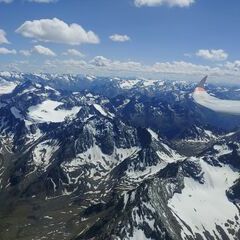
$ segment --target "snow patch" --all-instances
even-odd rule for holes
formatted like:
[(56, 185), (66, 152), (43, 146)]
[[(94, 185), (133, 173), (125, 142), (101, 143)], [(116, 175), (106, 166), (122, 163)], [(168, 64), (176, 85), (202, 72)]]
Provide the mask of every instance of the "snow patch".
[(43, 102), (42, 103), (35, 106), (31, 106), (28, 110), (28, 116), (32, 121), (40, 123), (45, 122), (62, 122), (64, 121), (66, 117), (70, 117), (71, 116), (75, 117), (81, 108), (82, 107), (73, 107), (71, 110), (59, 109), (56, 108), (64, 104), (61, 102), (49, 100), (47, 100)]
[(34, 165), (38, 167), (42, 167), (46, 169), (47, 165), (48, 166), (52, 156), (57, 151), (59, 147), (55, 141), (47, 140), (37, 145), (34, 149), (32, 155), (33, 153), (33, 161)]
[(233, 149), (232, 151), (226, 144), (220, 145), (216, 145), (218, 144), (214, 145), (213, 149), (214, 147), (214, 151), (215, 150), (218, 152), (216, 156), (218, 157), (232, 153)]
[(159, 139), (158, 134), (149, 128), (147, 129), (149, 133), (150, 133), (152, 138), (158, 141)]
[(95, 108), (101, 115), (106, 116), (107, 116), (107, 114), (105, 110), (98, 104), (93, 104)]
[(115, 148), (113, 153), (110, 155), (103, 154), (100, 147), (96, 145), (94, 145), (85, 152), (78, 154), (73, 160), (69, 162), (65, 162), (62, 166), (66, 172), (73, 172), (77, 170), (82, 166), (86, 165), (90, 165), (91, 167), (88, 172), (88, 177), (96, 180), (104, 176), (115, 166), (121, 162), (125, 159), (132, 155), (137, 151), (140, 149), (138, 147), (134, 147), (126, 149), (122, 148)]
[(151, 240), (150, 239), (146, 237), (144, 231), (142, 229), (134, 228), (133, 235), (133, 237), (128, 238), (131, 240), (149, 240), (147, 239)]
[(109, 115), (111, 117), (112, 117), (115, 115), (111, 113), (106, 111), (98, 104), (93, 104), (93, 105), (98, 112), (102, 115), (105, 116), (105, 117)]
[(123, 89), (131, 89), (132, 88), (140, 82), (140, 80), (122, 80), (120, 83), (120, 87)]
[(17, 85), (17, 84), (13, 82), (9, 82), (2, 80), (4, 81), (0, 81), (0, 95), (7, 94), (11, 93), (15, 88)]

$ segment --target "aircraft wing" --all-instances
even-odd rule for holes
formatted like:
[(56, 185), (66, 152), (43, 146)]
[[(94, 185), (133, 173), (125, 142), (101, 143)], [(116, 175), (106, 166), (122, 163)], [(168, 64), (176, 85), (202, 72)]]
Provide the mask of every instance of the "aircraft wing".
[(197, 86), (197, 87), (201, 87), (204, 88), (204, 86), (207, 80), (208, 76), (205, 76), (200, 82)]
[(207, 76), (205, 76), (199, 83), (196, 87), (193, 93), (193, 98), (195, 103), (216, 112), (233, 115), (240, 115), (240, 101), (234, 100), (225, 100), (217, 98), (208, 94), (204, 87), (205, 84), (207, 80)]

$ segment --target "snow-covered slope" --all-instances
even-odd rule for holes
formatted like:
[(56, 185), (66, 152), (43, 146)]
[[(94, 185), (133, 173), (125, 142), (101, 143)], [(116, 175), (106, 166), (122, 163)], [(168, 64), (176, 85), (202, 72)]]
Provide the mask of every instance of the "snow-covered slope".
[(0, 95), (7, 94), (11, 93), (17, 85), (17, 83), (13, 82), (8, 82), (4, 80), (1, 80), (0, 78)]
[[(193, 161), (199, 161), (203, 176), (202, 183), (190, 177), (184, 177), (184, 187), (181, 193), (175, 193), (173, 197), (169, 201), (169, 206), (174, 215), (177, 217), (179, 223), (182, 227), (181, 235), (183, 239), (187, 239), (187, 236), (191, 236), (195, 239), (197, 238), (197, 234), (201, 235), (207, 231), (214, 237), (223, 238), (223, 236), (218, 229), (223, 229), (229, 239), (235, 239), (231, 232), (239, 229), (239, 219), (238, 221), (239, 211), (237, 208), (227, 197), (226, 192), (239, 177), (239, 172), (233, 170), (230, 166), (222, 164), (218, 166), (213, 166), (207, 163), (202, 159), (196, 159), (190, 159)], [(208, 239), (205, 235), (204, 239)]]
[(30, 119), (35, 122), (63, 122), (66, 117), (75, 116), (79, 112), (80, 108), (76, 106), (69, 110), (58, 108), (60, 106), (64, 104), (61, 102), (49, 100), (45, 100), (45, 101), (35, 106), (32, 106), (28, 108), (28, 119)]

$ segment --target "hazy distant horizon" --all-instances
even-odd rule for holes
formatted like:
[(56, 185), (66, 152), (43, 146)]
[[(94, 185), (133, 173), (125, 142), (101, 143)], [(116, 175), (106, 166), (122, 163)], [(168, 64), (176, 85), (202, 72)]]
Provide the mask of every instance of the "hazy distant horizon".
[(236, 83), (240, 82), (240, 47), (238, 43), (240, 38), (240, 33), (236, 31), (240, 17), (237, 10), (240, 6), (240, 2), (235, 0), (228, 4), (223, 0), (202, 1), (198, 0), (126, 0), (110, 2), (106, 0), (99, 1), (31, 0), (22, 1), (6, 0), (0, 0), (0, 13), (1, 17), (0, 34), (0, 59), (1, 63), (0, 70), (16, 70), (22, 72), (33, 72), (78, 73), (100, 75), (119, 75), (123, 76), (134, 75), (154, 78), (166, 75), (170, 75), (177, 79), (181, 75), (190, 76), (197, 79), (201, 75), (209, 75), (218, 81), (230, 80)]

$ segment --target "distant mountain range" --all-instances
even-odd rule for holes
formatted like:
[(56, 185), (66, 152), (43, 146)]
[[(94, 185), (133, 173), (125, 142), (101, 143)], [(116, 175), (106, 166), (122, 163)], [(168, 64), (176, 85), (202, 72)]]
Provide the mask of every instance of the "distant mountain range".
[[(172, 81), (102, 77), (74, 75), (28, 74), (8, 72), (0, 72), (0, 240), (38, 240), (43, 239), (90, 240), (166, 240), (211, 240), (235, 240), (240, 239), (240, 117), (216, 113), (195, 104), (192, 99), (192, 94), (195, 84), (183, 81)], [(208, 85), (209, 92), (219, 98), (232, 99), (240, 99), (240, 89), (236, 87), (214, 86)]]

